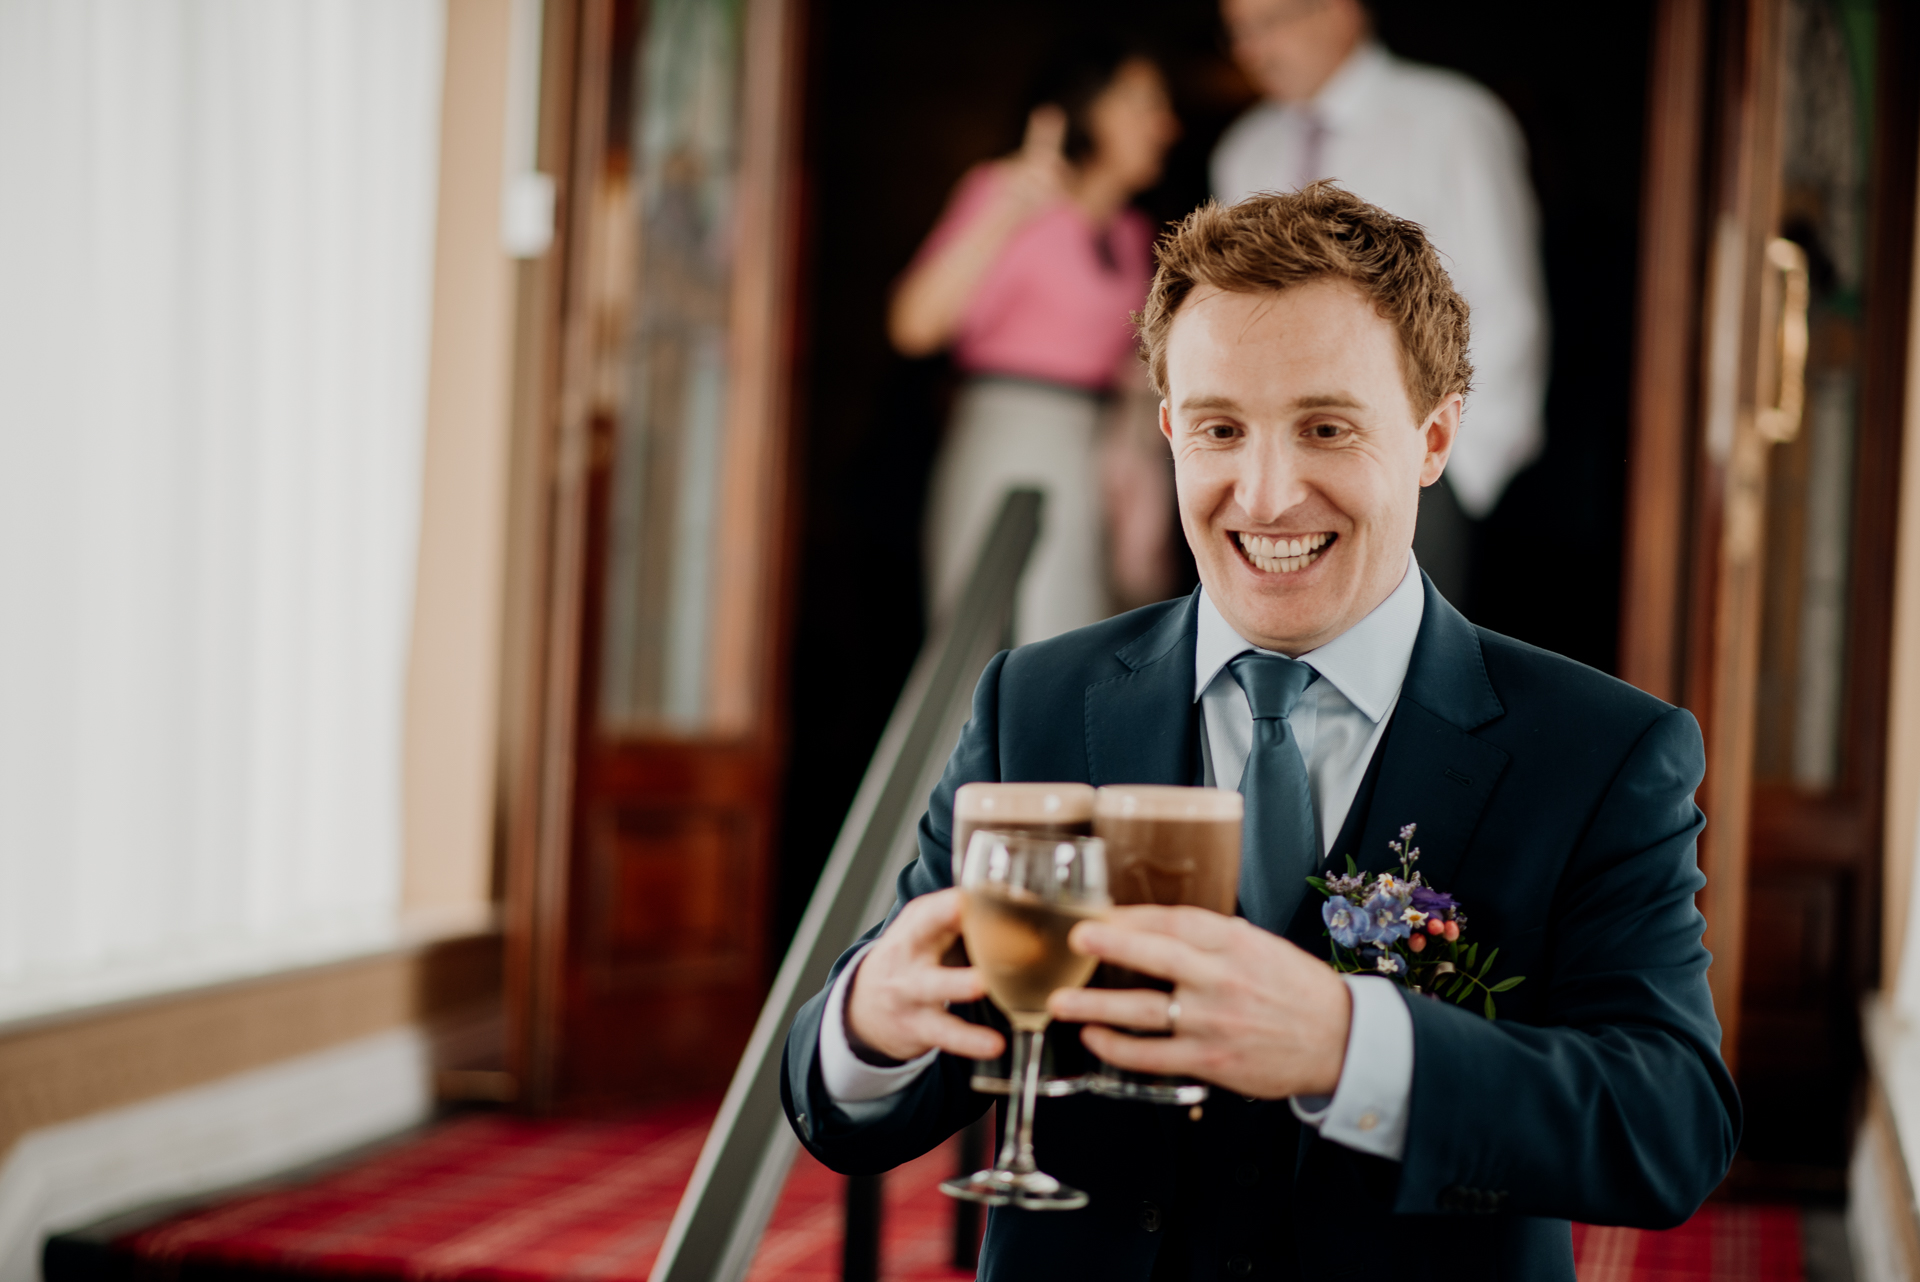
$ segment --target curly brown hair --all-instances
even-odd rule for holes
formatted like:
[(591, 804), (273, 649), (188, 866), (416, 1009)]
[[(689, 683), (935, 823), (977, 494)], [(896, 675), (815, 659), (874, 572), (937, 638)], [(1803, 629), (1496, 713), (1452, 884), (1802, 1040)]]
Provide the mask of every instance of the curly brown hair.
[(1166, 343), (1176, 311), (1196, 288), (1207, 285), (1228, 292), (1276, 291), (1326, 276), (1351, 281), (1360, 287), (1399, 335), (1405, 380), (1411, 404), (1423, 417), (1451, 393), (1467, 394), (1473, 371), (1468, 356), (1469, 312), (1420, 225), (1392, 215), (1326, 180), (1287, 194), (1263, 193), (1226, 207), (1209, 201), (1162, 238), (1157, 248), (1157, 267), (1144, 309), (1133, 318), (1155, 391), (1166, 395)]

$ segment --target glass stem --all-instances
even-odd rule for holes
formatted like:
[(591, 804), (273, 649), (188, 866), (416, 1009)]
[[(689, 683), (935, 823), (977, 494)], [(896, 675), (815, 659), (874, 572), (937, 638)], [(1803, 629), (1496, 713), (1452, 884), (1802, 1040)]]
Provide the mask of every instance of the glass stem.
[(1044, 1023), (1039, 1029), (1014, 1029), (1011, 1082), (1015, 1089), (1009, 1096), (1012, 1108), (997, 1165), (999, 1169), (1017, 1174), (1029, 1174), (1037, 1169), (1033, 1156), (1032, 1129), (1041, 1065), (1041, 1041), (1045, 1027)]

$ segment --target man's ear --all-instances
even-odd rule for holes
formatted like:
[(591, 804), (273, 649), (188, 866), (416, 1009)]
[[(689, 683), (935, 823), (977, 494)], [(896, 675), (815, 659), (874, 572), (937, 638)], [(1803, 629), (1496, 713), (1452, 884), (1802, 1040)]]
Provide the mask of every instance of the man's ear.
[(1460, 393), (1451, 393), (1430, 413), (1421, 430), (1425, 439), (1425, 451), (1419, 480), (1422, 487), (1430, 486), (1440, 479), (1457, 438), (1464, 399)]
[(1171, 446), (1173, 438), (1173, 431), (1170, 419), (1170, 412), (1167, 400), (1163, 398), (1160, 402), (1158, 409), (1159, 427)]

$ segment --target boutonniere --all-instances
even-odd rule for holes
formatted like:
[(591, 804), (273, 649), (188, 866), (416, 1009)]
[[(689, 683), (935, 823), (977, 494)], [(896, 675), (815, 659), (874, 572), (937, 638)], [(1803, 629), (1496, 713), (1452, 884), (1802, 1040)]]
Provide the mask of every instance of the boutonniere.
[(1417, 991), (1463, 1004), (1477, 994), (1483, 998), (1482, 1012), (1489, 1021), (1496, 1017), (1495, 995), (1522, 984), (1523, 975), (1488, 983), (1500, 950), (1496, 947), (1482, 961), (1478, 943), (1465, 943), (1467, 916), (1452, 896), (1429, 887), (1414, 866), (1421, 852), (1411, 843), (1417, 826), (1409, 823), (1389, 846), (1399, 859), (1399, 874), (1358, 871), (1348, 855), (1346, 875), (1307, 878), (1309, 884), (1328, 898), (1321, 911), (1331, 943), (1331, 963), (1338, 972), (1381, 974)]

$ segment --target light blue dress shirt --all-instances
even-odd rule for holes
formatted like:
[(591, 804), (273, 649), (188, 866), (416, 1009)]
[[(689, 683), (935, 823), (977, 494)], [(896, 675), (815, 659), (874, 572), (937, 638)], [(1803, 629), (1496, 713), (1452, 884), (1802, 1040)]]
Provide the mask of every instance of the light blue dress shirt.
[[(1318, 649), (1294, 657), (1314, 668), (1320, 677), (1305, 689), (1287, 720), (1306, 763), (1323, 857), (1330, 853), (1387, 725), (1405, 678), (1424, 611), (1424, 587), (1411, 552), (1407, 569), (1397, 588), (1358, 624)], [(1344, 976), (1352, 999), (1350, 1031), (1341, 1079), (1332, 1097), (1298, 1097), (1290, 1102), (1295, 1114), (1331, 1142), (1396, 1161), (1403, 1157), (1413, 1064), (1413, 1027), (1403, 1000), (1384, 977)], [(1250, 749), (1254, 724), (1246, 697), (1226, 665), (1239, 654), (1260, 650), (1235, 633), (1202, 589), (1197, 616), (1195, 697), (1202, 705), (1204, 777), (1216, 787), (1238, 788)], [(1386, 852), (1355, 852), (1364, 866), (1376, 871), (1385, 866)]]
[[(1287, 720), (1306, 761), (1324, 855), (1339, 833), (1397, 701), (1424, 610), (1424, 589), (1411, 553), (1406, 574), (1391, 595), (1351, 629), (1319, 649), (1295, 657), (1313, 667), (1321, 678), (1308, 687)], [(1353, 1006), (1343, 1073), (1333, 1096), (1291, 1100), (1296, 1116), (1335, 1143), (1397, 1161), (1403, 1156), (1413, 1065), (1413, 1034), (1407, 1007), (1386, 978), (1346, 976)], [(1245, 696), (1225, 665), (1238, 654), (1257, 649), (1232, 630), (1203, 589), (1197, 609), (1195, 699), (1201, 703), (1204, 777), (1215, 786), (1237, 789), (1251, 745), (1252, 717)], [(905, 1087), (936, 1060), (937, 1050), (897, 1066), (874, 1066), (854, 1055), (846, 1035), (844, 1009), (848, 990), (860, 960), (859, 954), (842, 971), (824, 1007), (819, 1049), (823, 1082), (833, 1102), (857, 1122), (886, 1110), (885, 1098)]]

